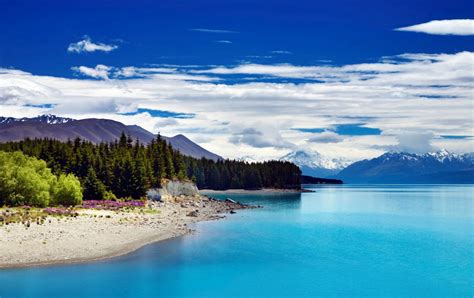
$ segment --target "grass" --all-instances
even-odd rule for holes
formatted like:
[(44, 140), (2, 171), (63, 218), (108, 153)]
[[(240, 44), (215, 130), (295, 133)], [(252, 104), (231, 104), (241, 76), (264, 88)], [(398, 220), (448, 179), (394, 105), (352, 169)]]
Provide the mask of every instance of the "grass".
[[(106, 210), (118, 212), (122, 212), (140, 214), (160, 214), (159, 210), (148, 208), (146, 206), (143, 202), (138, 201), (126, 202), (92, 201), (88, 204), (84, 204), (76, 207), (60, 207), (36, 208), (27, 206), (15, 207), (0, 207), (0, 227), (7, 226), (11, 224), (21, 223), (28, 229), (32, 223), (35, 223), (41, 225), (47, 222), (51, 222), (52, 218), (56, 218), (57, 220), (74, 218), (80, 215), (77, 211), (89, 209)], [(105, 218), (111, 218), (111, 215), (106, 215)], [(103, 218), (101, 214), (98, 218)]]
[(25, 227), (29, 227), (33, 223), (40, 224), (44, 224), (47, 219), (48, 214), (44, 213), (43, 209), (39, 208), (13, 207), (15, 208), (0, 208), (0, 226), (7, 226), (14, 223), (22, 223)]

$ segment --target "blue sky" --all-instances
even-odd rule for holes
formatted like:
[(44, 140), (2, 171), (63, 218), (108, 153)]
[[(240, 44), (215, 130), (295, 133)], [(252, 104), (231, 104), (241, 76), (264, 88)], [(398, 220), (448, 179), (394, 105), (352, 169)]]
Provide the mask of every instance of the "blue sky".
[[(473, 1), (340, 1), (263, 1), (259, 0), (245, 1), (42, 1), (2, 1), (0, 16), (0, 65), (13, 67), (38, 74), (71, 76), (70, 65), (91, 65), (101, 64), (119, 66), (133, 65), (137, 66), (157, 63), (174, 64), (208, 64), (231, 65), (246, 61), (261, 63), (290, 63), (300, 65), (312, 65), (328, 59), (337, 64), (357, 63), (375, 61), (381, 57), (408, 52), (419, 53), (452, 53), (462, 50), (472, 50), (474, 46), (471, 37), (444, 36), (417, 34), (393, 31), (394, 28), (440, 19), (454, 19), (471, 18), (473, 14)], [(119, 48), (112, 53), (97, 53), (86, 55), (75, 55), (64, 51), (70, 43), (81, 40), (85, 34), (102, 43), (118, 44)], [(203, 28), (235, 31), (239, 33), (210, 33), (190, 31), (194, 28)], [(273, 51), (288, 51), (292, 54), (278, 54)], [(232, 44), (215, 42), (228, 39)]]
[(0, 110), (7, 116), (32, 116), (42, 113), (52, 113), (76, 118), (99, 117), (114, 119), (168, 135), (183, 133), (208, 149), (226, 157), (253, 156), (257, 159), (276, 158), (296, 149), (316, 150), (328, 155), (357, 159), (375, 156), (389, 150), (429, 151), (444, 148), (457, 152), (473, 151), (472, 84), (474, 64), (474, 4), (470, 1), (235, 1), (15, 1), (0, 0)]

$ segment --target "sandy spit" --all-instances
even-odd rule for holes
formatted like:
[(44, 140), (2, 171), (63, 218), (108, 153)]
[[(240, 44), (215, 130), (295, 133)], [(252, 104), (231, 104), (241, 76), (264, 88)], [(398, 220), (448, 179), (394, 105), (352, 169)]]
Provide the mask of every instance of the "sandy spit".
[(32, 223), (29, 229), (22, 224), (11, 224), (7, 226), (0, 227), (0, 269), (8, 268), (38, 266), (58, 264), (88, 262), (119, 256), (129, 253), (143, 246), (154, 242), (184, 235), (191, 232), (189, 225), (196, 222), (223, 218), (223, 213), (227, 213), (232, 210), (248, 208), (244, 205), (212, 200), (202, 195), (189, 198), (177, 198), (175, 202), (157, 203), (152, 203), (147, 212), (121, 212), (97, 210), (81, 210), (77, 218), (66, 218), (48, 217), (43, 225)]

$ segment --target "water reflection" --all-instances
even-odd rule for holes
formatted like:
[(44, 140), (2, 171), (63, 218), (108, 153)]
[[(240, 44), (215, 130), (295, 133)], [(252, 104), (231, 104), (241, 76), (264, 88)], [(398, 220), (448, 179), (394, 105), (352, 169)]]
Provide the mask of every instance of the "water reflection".
[(230, 198), (234, 200), (245, 204), (258, 205), (262, 206), (266, 209), (278, 209), (282, 208), (295, 209), (299, 209), (301, 206), (302, 193), (208, 193), (204, 193), (208, 196), (215, 199), (224, 200), (227, 198)]

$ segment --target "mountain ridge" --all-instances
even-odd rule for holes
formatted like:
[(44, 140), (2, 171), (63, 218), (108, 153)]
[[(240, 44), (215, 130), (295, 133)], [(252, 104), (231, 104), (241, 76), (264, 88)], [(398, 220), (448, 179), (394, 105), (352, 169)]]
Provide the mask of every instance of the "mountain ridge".
[[(76, 120), (77, 119), (67, 118), (48, 114), (30, 118), (0, 117), (0, 142), (19, 141), (28, 138), (47, 138), (56, 139), (62, 141), (72, 140), (79, 137), (79, 138), (96, 143), (113, 141), (119, 138), (121, 133), (123, 132), (129, 135), (134, 139), (146, 144), (156, 137), (156, 135), (137, 125), (126, 125), (116, 120), (92, 118)], [(170, 143), (172, 147), (181, 152), (182, 154), (197, 158), (205, 158), (215, 160), (223, 159), (222, 157), (203, 148), (183, 135), (180, 134), (172, 137), (161, 136)]]
[(362, 160), (351, 164), (336, 175), (331, 178), (341, 179), (348, 183), (414, 183), (474, 183), (474, 153), (469, 153), (459, 154), (451, 153), (446, 150), (442, 150), (435, 152), (430, 152), (421, 154), (395, 151), (387, 152), (375, 158)]

